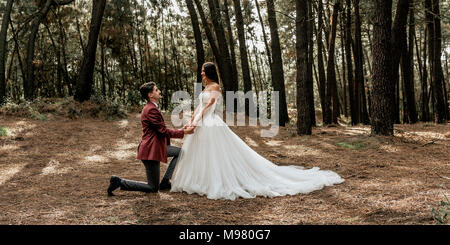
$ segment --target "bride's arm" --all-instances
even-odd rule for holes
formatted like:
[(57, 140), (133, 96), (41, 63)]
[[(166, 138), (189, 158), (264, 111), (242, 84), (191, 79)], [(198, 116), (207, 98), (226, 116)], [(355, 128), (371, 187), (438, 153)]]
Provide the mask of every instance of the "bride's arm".
[(193, 114), (188, 125), (192, 125), (193, 121), (199, 110), (200, 106), (201, 105), (198, 105)]
[(196, 126), (198, 122), (201, 118), (203, 118), (204, 113), (213, 105), (215, 101), (217, 96), (216, 93), (220, 93), (220, 91), (218, 90), (213, 90), (211, 91), (212, 96), (210, 96), (210, 99), (206, 106), (201, 110), (200, 115), (201, 115), (197, 120), (192, 122), (191, 124), (192, 126)]

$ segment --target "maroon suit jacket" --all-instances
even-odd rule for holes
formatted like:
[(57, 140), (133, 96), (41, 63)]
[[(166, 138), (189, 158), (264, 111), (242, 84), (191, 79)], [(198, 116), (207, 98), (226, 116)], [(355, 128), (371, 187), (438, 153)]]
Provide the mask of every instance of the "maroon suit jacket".
[(162, 115), (156, 105), (151, 102), (147, 102), (141, 113), (142, 134), (142, 138), (140, 143), (138, 147), (138, 154), (137, 159), (142, 160), (152, 160), (167, 163), (167, 144), (169, 144), (171, 138), (184, 138), (184, 130), (175, 130), (166, 128), (166, 126)]

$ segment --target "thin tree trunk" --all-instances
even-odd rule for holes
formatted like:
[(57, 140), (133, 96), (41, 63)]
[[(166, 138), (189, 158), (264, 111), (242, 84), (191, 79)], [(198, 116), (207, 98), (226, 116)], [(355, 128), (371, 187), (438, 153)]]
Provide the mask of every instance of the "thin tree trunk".
[(104, 53), (105, 46), (103, 42), (101, 42), (101, 76), (101, 80), (102, 84), (101, 85), (102, 89), (102, 93), (105, 98), (106, 98), (106, 88), (105, 71), (105, 51)]
[(223, 66), (219, 72), (222, 78), (223, 86), (224, 84), (225, 91), (237, 91), (237, 81), (234, 81), (233, 76), (231, 60), (230, 54), (225, 35), (224, 30), (222, 23), (222, 19), (219, 8), (217, 0), (208, 0), (208, 3), (213, 24), (216, 36), (218, 42), (219, 52), (220, 56), (215, 58), (219, 61), (220, 59)]
[(255, 2), (259, 19), (261, 25), (264, 42), (266, 51), (269, 64), (269, 68), (272, 72), (272, 57), (269, 45), (268, 43), (263, 20), (261, 16), (258, 0), (255, 0)]
[(355, 125), (356, 111), (355, 103), (358, 103), (355, 100), (355, 95), (354, 90), (355, 92), (353, 77), (353, 67), (351, 53), (352, 52), (351, 48), (352, 44), (351, 23), (352, 22), (351, 13), (351, 0), (346, 0), (347, 10), (346, 14), (345, 29), (346, 27), (345, 36), (345, 50), (346, 54), (347, 74), (348, 94), (350, 107), (350, 111), (351, 121), (352, 125)]
[(26, 100), (33, 100), (36, 93), (35, 88), (34, 70), (33, 59), (34, 61), (35, 43), (36, 38), (39, 28), (39, 26), (47, 14), (54, 0), (47, 0), (45, 4), (38, 13), (35, 17), (32, 23), (30, 36), (29, 37), (27, 48), (26, 69), (26, 74), (24, 80), (24, 92)]
[(343, 11), (340, 16), (341, 16), (341, 20), (340, 24), (341, 28), (340, 27), (341, 35), (341, 39), (340, 44), (341, 42), (342, 70), (342, 85), (343, 103), (341, 104), (343, 109), (343, 113), (345, 117), (348, 117), (348, 113), (347, 94), (347, 82), (346, 77), (348, 77), (346, 70), (346, 62), (345, 41), (346, 34), (345, 25), (345, 14)]
[(447, 117), (448, 108), (445, 108), (446, 104), (444, 100), (444, 93), (442, 64), (441, 63), (442, 45), (441, 22), (441, 18), (439, 4), (439, 0), (432, 0), (432, 8), (434, 24), (434, 36), (432, 40), (434, 48), (434, 52), (432, 66), (432, 76), (434, 100), (433, 99), (434, 109), (434, 119), (435, 123), (446, 123)]
[[(420, 44), (418, 44), (416, 39), (416, 47), (417, 51), (416, 53), (419, 66), (419, 70), (421, 73), (421, 86), (420, 101), (421, 113), (420, 120), (424, 122), (428, 121), (429, 119), (428, 93), (428, 87), (427, 83), (428, 79), (428, 75), (426, 62), (427, 58), (427, 51), (426, 47), (427, 41), (427, 27), (426, 26), (423, 45), (422, 52), (423, 50), (422, 56), (420, 55), (419, 48)], [(421, 61), (421, 57), (423, 58), (423, 62)]]
[(413, 47), (414, 41), (414, 32), (415, 27), (413, 3), (410, 2), (409, 24), (408, 47), (405, 45), (402, 51), (401, 65), (402, 65), (403, 88), (405, 93), (406, 105), (405, 112), (406, 110), (407, 120), (411, 123), (417, 123), (417, 114), (415, 102), (414, 74), (413, 59), (413, 55), (414, 51)]
[(331, 111), (328, 116), (324, 122), (326, 124), (334, 123), (337, 124), (337, 119), (339, 115), (339, 102), (337, 92), (337, 85), (335, 69), (335, 45), (337, 22), (337, 18), (340, 7), (340, 3), (338, 0), (333, 7), (333, 13), (331, 21), (331, 30), (329, 38), (328, 58), (327, 69), (327, 76), (326, 105), (326, 109)]
[(319, 78), (318, 83), (319, 93), (322, 111), (322, 120), (329, 116), (326, 114), (329, 113), (329, 110), (326, 110), (326, 97), (325, 99), (326, 94), (325, 89), (326, 91), (326, 78), (323, 57), (323, 47), (322, 32), (324, 28), (323, 19), (322, 14), (323, 16), (323, 5), (322, 0), (319, 0), (318, 13), (318, 22), (317, 35), (316, 33), (318, 60), (318, 76)]
[(106, 3), (106, 0), (99, 0), (93, 2), (92, 14), (91, 21), (88, 44), (85, 55), (81, 66), (79, 78), (78, 79), (76, 92), (74, 98), (75, 99), (80, 102), (90, 99), (92, 89), (93, 81), (93, 76), (98, 38), (99, 34), (105, 7)]
[[(12, 22), (10, 17), (9, 21), (11, 28), (11, 32), (12, 30), (13, 37), (15, 44), (15, 51), (17, 55), (20, 69), (22, 76), (26, 73), (25, 72), (22, 59), (21, 56), (19, 48), (19, 44), (17, 34), (15, 30)], [(14, 87), (18, 88), (19, 86), (18, 84), (15, 86)], [(17, 76), (17, 68), (16, 70), (16, 78)], [(15, 79), (16, 83), (17, 83), (17, 78), (16, 81)]]
[(310, 104), (307, 95), (308, 91), (307, 84), (308, 76), (307, 72), (308, 60), (308, 36), (307, 34), (308, 24), (307, 20), (308, 16), (308, 4), (307, 0), (296, 0), (296, 50), (297, 56), (296, 60), (297, 74), (296, 80), (297, 94), (297, 135), (311, 135), (312, 131), (312, 127), (309, 109)]
[[(231, 57), (231, 61), (232, 75), (233, 83), (236, 83), (236, 91), (239, 90), (238, 87), (238, 74), (236, 62), (235, 46), (235, 42), (233, 37), (233, 33), (231, 28), (231, 24), (230, 17), (228, 9), (228, 0), (224, 0), (224, 5), (223, 7), (225, 15), (225, 22), (227, 27), (228, 37), (228, 41), (230, 52)], [(219, 4), (218, 2), (215, 4)], [(251, 91), (251, 87), (250, 85), (250, 89)]]
[(307, 69), (308, 77), (307, 84), (308, 94), (307, 92), (309, 103), (311, 126), (316, 126), (315, 110), (314, 103), (314, 96), (313, 73), (312, 66), (314, 63), (314, 53), (313, 32), (314, 20), (312, 4), (311, 0), (307, 0), (308, 8), (308, 22), (307, 20), (308, 26), (308, 53), (309, 51), (308, 60), (308, 71)]
[(186, 0), (186, 2), (191, 19), (192, 26), (194, 34), (196, 46), (197, 68), (197, 83), (201, 83), (202, 82), (202, 78), (201, 74), (202, 68), (203, 63), (205, 63), (205, 56), (203, 47), (203, 43), (197, 15), (194, 5), (192, 1), (193, 0)]
[[(216, 44), (216, 42), (211, 29), (210, 28), (203, 10), (203, 8), (199, 0), (194, 0), (196, 6), (200, 16), (204, 30), (210, 45), (211, 49), (216, 60), (219, 71), (224, 69), (223, 67), (224, 65), (221, 58), (220, 57), (219, 49)], [(223, 82), (223, 75), (224, 74), (220, 73), (220, 77)]]
[(392, 64), (393, 66), (392, 71), (393, 85), (394, 83), (396, 93), (395, 98), (395, 105), (394, 110), (392, 116), (395, 123), (400, 123), (399, 116), (399, 67), (402, 49), (406, 46), (406, 30), (407, 20), (409, 8), (409, 4), (410, 0), (399, 0), (397, 4), (396, 13), (392, 29), (392, 45), (391, 43), (392, 51)]
[(5, 70), (7, 49), (7, 32), (10, 19), (10, 15), (12, 8), (13, 4), (13, 0), (8, 0), (6, 4), (6, 8), (3, 14), (2, 27), (1, 25), (0, 36), (0, 105), (4, 104), (6, 101), (6, 87)]
[[(246, 46), (246, 42), (244, 26), (244, 21), (242, 13), (241, 5), (240, 4), (240, 0), (233, 0), (235, 16), (236, 16), (236, 23), (238, 32), (239, 48), (239, 53), (240, 53), (242, 73), (244, 86), (244, 91), (245, 93), (251, 90), (252, 86), (252, 81), (250, 76), (250, 72), (248, 59)], [(249, 115), (249, 111), (246, 109), (246, 114)], [(246, 107), (247, 109), (248, 103), (246, 99)]]
[(285, 126), (285, 123), (289, 122), (286, 100), (285, 84), (284, 77), (283, 66), (280, 43), (278, 32), (278, 26), (276, 18), (274, 0), (266, 0), (268, 17), (271, 36), (271, 48), (273, 57), (272, 70), (272, 82), (274, 91), (278, 91), (280, 103), (279, 104), (279, 126)]
[(76, 26), (78, 34), (80, 44), (83, 57), (84, 55), (85, 57), (85, 50), (86, 48), (83, 41), (82, 34), (80, 29), (80, 25), (78, 17), (78, 15), (75, 15), (76, 22)]
[[(56, 46), (55, 42), (52, 36), (53, 36), (49, 28), (48, 23), (44, 22), (44, 24), (48, 33), (56, 56), (57, 64), (57, 77), (55, 86), (56, 88), (57, 95), (58, 97), (62, 97), (62, 71), (61, 58), (60, 51)], [(53, 93), (55, 91), (52, 91), (52, 95)]]
[[(67, 66), (66, 44), (66, 37), (65, 30), (62, 24), (61, 19), (59, 16), (57, 16), (58, 20), (58, 24), (60, 33), (59, 37), (60, 41), (60, 46), (62, 58), (63, 78), (65, 84), (68, 88), (69, 96), (73, 96), (72, 87), (73, 85), (71, 79), (69, 78)], [(63, 93), (62, 97), (63, 95), (64, 97), (64, 91)]]
[(360, 6), (359, 5), (360, 0), (355, 0), (354, 4), (355, 8), (355, 42), (353, 50), (354, 54), (355, 66), (355, 78), (354, 89), (355, 115), (354, 124), (364, 123), (363, 117), (363, 113), (365, 105), (364, 102), (363, 97), (365, 94), (363, 89), (364, 85), (363, 60), (361, 30), (361, 23), (359, 11)]

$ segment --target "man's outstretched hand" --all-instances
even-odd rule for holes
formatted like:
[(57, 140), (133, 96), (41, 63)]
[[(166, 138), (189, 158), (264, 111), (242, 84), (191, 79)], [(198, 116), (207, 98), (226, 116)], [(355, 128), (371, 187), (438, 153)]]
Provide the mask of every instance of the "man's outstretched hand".
[(186, 125), (183, 127), (184, 133), (185, 134), (192, 134), (194, 131), (195, 127), (193, 126)]

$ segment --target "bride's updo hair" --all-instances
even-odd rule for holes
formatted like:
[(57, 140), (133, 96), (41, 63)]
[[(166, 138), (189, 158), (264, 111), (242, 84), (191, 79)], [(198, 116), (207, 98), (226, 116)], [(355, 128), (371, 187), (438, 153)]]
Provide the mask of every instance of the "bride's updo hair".
[(207, 62), (203, 64), (204, 71), (207, 78), (217, 83), (219, 83), (218, 72), (217, 74), (217, 69), (214, 63), (211, 62)]

